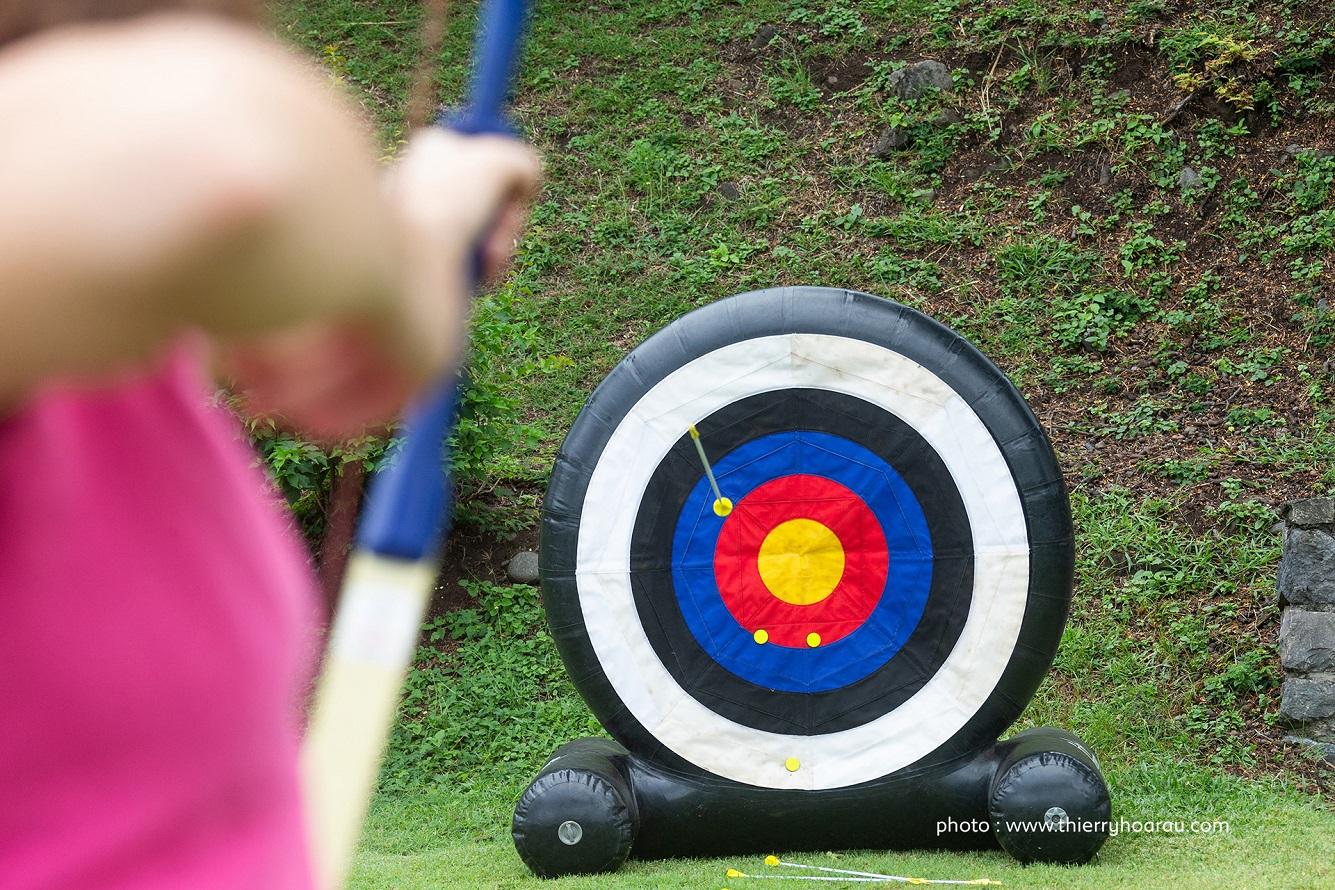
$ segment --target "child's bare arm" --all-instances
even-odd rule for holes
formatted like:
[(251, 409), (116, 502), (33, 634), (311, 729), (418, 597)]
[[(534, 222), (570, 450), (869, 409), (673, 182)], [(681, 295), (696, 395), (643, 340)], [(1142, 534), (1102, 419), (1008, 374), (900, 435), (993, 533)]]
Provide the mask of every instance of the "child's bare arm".
[(471, 167), (467, 187), (434, 167), (415, 184), (401, 181), (388, 198), (372, 144), (356, 116), (319, 75), (256, 33), (191, 16), (175, 15), (117, 25), (69, 29), (17, 44), (0, 54), (0, 362), (0, 410), (16, 402), (40, 380), (56, 375), (101, 373), (149, 355), (184, 327), (199, 327), (221, 337), (241, 337), (325, 319), (346, 320), (375, 329), (414, 370), (425, 374), (444, 362), (463, 289), (463, 255), (506, 195), (531, 188), (537, 167), (530, 157), (497, 147), (498, 163), (477, 165), (478, 147), (421, 150), (439, 166)]

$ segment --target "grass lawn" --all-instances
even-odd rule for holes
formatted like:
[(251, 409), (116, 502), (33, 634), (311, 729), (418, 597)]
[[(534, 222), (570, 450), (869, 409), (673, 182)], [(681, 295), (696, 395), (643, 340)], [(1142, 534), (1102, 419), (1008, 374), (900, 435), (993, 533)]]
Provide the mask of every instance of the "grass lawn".
[[(1229, 831), (1209, 834), (1124, 834), (1110, 839), (1094, 863), (1083, 867), (1019, 866), (1005, 853), (844, 852), (836, 854), (792, 854), (792, 861), (916, 877), (966, 879), (987, 877), (1015, 888), (1122, 888), (1171, 887), (1177, 890), (1232, 887), (1323, 888), (1335, 883), (1335, 815), (1308, 798), (1278, 786), (1220, 776), (1217, 772), (1166, 762), (1109, 772), (1115, 801), (1114, 818), (1226, 820)], [(570, 887), (575, 888), (744, 888), (755, 881), (723, 879), (726, 867), (764, 874), (763, 856), (630, 863), (618, 874), (544, 881), (532, 877), (518, 858), (507, 835), (510, 801), (519, 788), (502, 784), (502, 790), (472, 794), (443, 790), (379, 798), (374, 808), (367, 837), (354, 869), (352, 886), (361, 890), (433, 890), (444, 888)], [(824, 883), (809, 886), (859, 886)]]
[[(558, 444), (593, 386), (638, 342), (690, 309), (747, 289), (800, 283), (848, 287), (894, 298), (946, 322), (977, 344), (1013, 378), (1050, 434), (1071, 488), (1078, 540), (1077, 590), (1059, 657), (1018, 727), (1051, 724), (1077, 732), (1105, 762), (1117, 818), (1228, 820), (1226, 835), (1119, 835), (1087, 869), (1019, 868), (1002, 855), (840, 853), (846, 866), (926, 877), (990, 878), (1029, 887), (1335, 886), (1335, 821), (1327, 797), (1331, 773), (1280, 742), (1276, 514), (1284, 500), (1335, 492), (1335, 62), (1335, 18), (1325, 4), (1280, 0), (1141, 0), (1121, 5), (1082, 0), (542, 0), (516, 104), (518, 122), (547, 158), (548, 180), (510, 276), (476, 303), (471, 391), (457, 459), (465, 490), (445, 587), (410, 679), (354, 884), (362, 888), (506, 887), (532, 883), (507, 840), (510, 809), (525, 783), (558, 743), (600, 731), (564, 675), (532, 588), (506, 581), (504, 558), (532, 542), (538, 506)], [(420, 6), (408, 0), (272, 0), (278, 34), (318, 59), (358, 99), (391, 155), (402, 142), (403, 95), (413, 67)], [(324, 451), (273, 432), (260, 434), (263, 452), (305, 522), (316, 522), (330, 474), (365, 450)], [(725, 864), (756, 870), (751, 859), (631, 864), (619, 875), (561, 882), (586, 887), (722, 887)], [(457, 1), (438, 80), (442, 102), (460, 95), (474, 5)], [(906, 99), (893, 93), (892, 74), (919, 59), (941, 60), (952, 73), (953, 90)]]

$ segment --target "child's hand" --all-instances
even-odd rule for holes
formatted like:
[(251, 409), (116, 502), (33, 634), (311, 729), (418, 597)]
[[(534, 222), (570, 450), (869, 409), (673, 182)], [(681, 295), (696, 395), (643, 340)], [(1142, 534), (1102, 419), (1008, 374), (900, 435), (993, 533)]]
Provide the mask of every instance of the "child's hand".
[(474, 249), (481, 249), (483, 279), (497, 275), (509, 262), (528, 202), (536, 190), (540, 169), (536, 154), (521, 143), (500, 136), (463, 137), (435, 127), (417, 133), (387, 181), (387, 191), (403, 231), (405, 289), (404, 338), (411, 358), (430, 380), (454, 364), (461, 349), (465, 314), (471, 294)]
[(482, 240), (485, 278), (501, 273), (513, 252), (514, 240), (522, 226), (528, 203), (536, 192), (541, 170), (538, 156), (531, 148), (512, 139), (494, 136), (461, 136), (439, 128), (430, 128), (417, 133), (388, 177), (388, 193), (410, 236), (435, 242), (439, 253), (452, 256), (469, 252)]
[(401, 413), (404, 405), (421, 384), (388, 349), (385, 338), (364, 325), (319, 323), (221, 347), (216, 364), (217, 372), (237, 389), (249, 414), (269, 418), (314, 440), (333, 443), (354, 438), (388, 424)]
[(459, 357), (471, 284), (473, 251), (480, 248), (484, 278), (494, 278), (507, 266), (540, 172), (536, 154), (518, 142), (494, 137), (461, 137), (435, 128), (417, 134), (388, 179), (386, 189), (393, 217), (399, 226), (401, 286), (383, 325), (351, 320), (319, 322), (228, 347), (220, 357), (221, 372), (235, 382), (253, 413), (275, 416), (314, 437), (326, 440), (349, 438), (394, 419), (414, 392), (451, 369)]

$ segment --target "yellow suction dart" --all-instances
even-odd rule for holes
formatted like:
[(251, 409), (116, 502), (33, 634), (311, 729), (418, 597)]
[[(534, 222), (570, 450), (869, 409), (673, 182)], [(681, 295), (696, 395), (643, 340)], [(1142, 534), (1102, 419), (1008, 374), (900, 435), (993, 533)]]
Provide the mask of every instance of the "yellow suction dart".
[(765, 865), (776, 868), (781, 867), (819, 871), (828, 874), (822, 875), (752, 875), (733, 868), (727, 869), (725, 876), (730, 879), (775, 880), (788, 880), (824, 882), (869, 883), (901, 883), (915, 885), (941, 885), (1000, 886), (1001, 882), (985, 878), (964, 880), (958, 879), (931, 879), (892, 875), (789, 862), (772, 855), (765, 858)]
[(701, 442), (699, 432), (693, 424), (688, 427), (688, 431), (704, 469), (715, 496), (713, 507), (715, 514), (721, 517), (725, 517), (729, 515), (733, 507), (732, 502), (723, 496)]

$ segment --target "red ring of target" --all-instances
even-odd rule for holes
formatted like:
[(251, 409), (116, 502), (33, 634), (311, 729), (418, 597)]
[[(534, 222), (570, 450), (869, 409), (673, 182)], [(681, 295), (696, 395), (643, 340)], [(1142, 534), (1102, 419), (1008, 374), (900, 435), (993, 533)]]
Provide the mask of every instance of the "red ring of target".
[[(808, 648), (817, 633), (822, 647), (857, 631), (875, 609), (885, 589), (888, 576), (888, 555), (885, 535), (871, 509), (853, 490), (822, 476), (797, 474), (776, 478), (756, 487), (736, 504), (720, 530), (714, 556), (715, 577), (723, 602), (734, 619), (751, 634), (764, 629), (769, 643), (790, 648)], [(798, 605), (784, 601), (769, 590), (761, 576), (759, 565), (760, 548), (772, 530), (792, 519), (809, 519), (826, 526), (837, 538), (844, 552), (844, 569), (839, 581), (830, 594), (814, 604)]]

